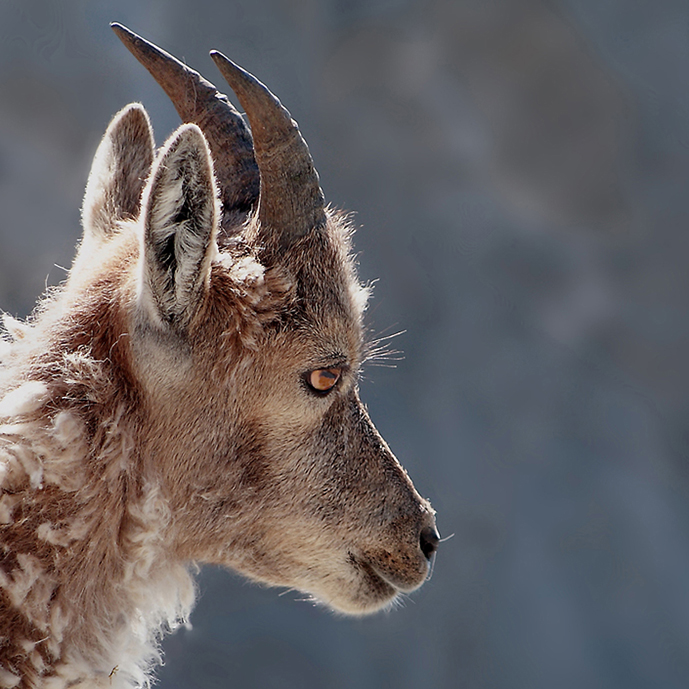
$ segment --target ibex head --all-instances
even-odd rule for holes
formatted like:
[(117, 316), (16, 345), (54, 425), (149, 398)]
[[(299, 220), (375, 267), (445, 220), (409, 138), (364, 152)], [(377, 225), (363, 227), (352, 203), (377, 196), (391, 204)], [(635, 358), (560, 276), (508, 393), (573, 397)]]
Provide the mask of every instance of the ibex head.
[[(154, 159), (153, 137), (143, 108), (130, 105), (113, 120), (96, 157), (84, 204), (85, 237), (69, 281), (99, 291), (105, 266), (130, 266), (116, 288), (121, 332), (106, 354), (113, 361), (120, 357), (126, 381), (138, 401), (133, 420), (144, 482), (158, 487), (169, 508), (166, 546), (168, 557), (226, 565), (260, 582), (302, 590), (340, 611), (359, 615), (378, 609), (424, 582), (438, 539), (431, 506), (416, 491), (410, 479), (374, 427), (357, 393), (357, 374), (366, 353), (361, 320), (368, 292), (357, 281), (349, 247), (350, 229), (341, 215), (327, 208), (309, 150), (290, 114), (263, 84), (219, 53), (211, 54), (245, 110), (252, 130), (216, 87), (172, 57), (121, 26), (112, 25), (116, 33), (166, 90), (184, 121)], [(138, 216), (136, 243), (121, 237), (132, 234), (128, 220)]]

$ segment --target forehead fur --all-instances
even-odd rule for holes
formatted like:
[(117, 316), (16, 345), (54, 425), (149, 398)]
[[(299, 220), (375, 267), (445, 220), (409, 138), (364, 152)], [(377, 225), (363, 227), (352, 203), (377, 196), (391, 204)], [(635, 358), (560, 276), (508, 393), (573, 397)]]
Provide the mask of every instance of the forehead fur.
[(367, 303), (369, 291), (360, 284), (357, 277), (351, 249), (352, 226), (347, 215), (329, 210), (326, 223), (295, 242), (286, 250), (275, 249), (269, 245), (259, 252), (259, 257), (268, 266), (285, 266), (293, 279), (295, 287), (290, 309), (290, 318), (313, 320), (335, 317), (350, 319), (359, 324)]

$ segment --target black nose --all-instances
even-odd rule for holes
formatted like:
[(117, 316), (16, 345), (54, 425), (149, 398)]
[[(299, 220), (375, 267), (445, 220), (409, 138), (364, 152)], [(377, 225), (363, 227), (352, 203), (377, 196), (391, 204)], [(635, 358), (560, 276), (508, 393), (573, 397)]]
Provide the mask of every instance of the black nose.
[(440, 539), (438, 532), (432, 527), (425, 527), (420, 534), (420, 546), (422, 551), (426, 558), (430, 560), (432, 556), (437, 550)]

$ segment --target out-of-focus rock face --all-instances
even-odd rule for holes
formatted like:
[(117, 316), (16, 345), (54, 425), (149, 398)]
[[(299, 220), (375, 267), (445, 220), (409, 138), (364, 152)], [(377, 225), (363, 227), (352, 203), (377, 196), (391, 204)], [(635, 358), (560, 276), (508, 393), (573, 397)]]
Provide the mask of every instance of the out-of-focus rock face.
[(44, 286), (61, 280), (79, 234), (79, 208), (90, 160), (110, 116), (128, 101), (141, 100), (152, 115), (159, 142), (178, 124), (158, 87), (108, 30), (108, 21), (122, 21), (221, 83), (206, 51), (217, 47), (256, 74), (287, 104), (308, 140), (329, 201), (355, 211), (363, 279), (379, 278), (369, 318), (376, 333), (408, 331), (391, 345), (406, 352), (396, 369), (367, 368), (361, 389), (377, 425), (437, 509), (442, 535), (456, 534), (440, 549), (433, 579), (401, 610), (362, 621), (336, 619), (301, 602), (241, 584), (217, 571), (207, 571), (193, 627), (169, 638), (161, 687), (459, 687), (600, 688), (684, 687), (689, 669), (689, 518), (687, 494), (689, 303), (689, 154), (689, 36), (687, 3), (514, 0), (508, 3), (479, 0), (247, 0), (224, 2), (178, 0), (161, 3), (14, 0), (0, 6), (0, 308), (25, 315)]
[[(443, 193), (437, 182), (444, 179), (450, 193), (471, 180), (491, 190), (510, 214), (521, 216), (527, 223), (619, 227), (625, 217), (624, 204), (616, 177), (624, 107), (618, 88), (593, 59), (578, 32), (539, 2), (512, 3), (512, 8), (498, 8), (492, 3), (428, 3), (410, 6), (391, 23), (368, 23), (346, 32), (327, 58), (323, 87), (328, 104), (337, 112), (353, 114), (358, 103), (379, 111), (391, 132), (387, 142), (392, 150), (379, 151), (394, 165), (395, 158), (405, 156), (407, 174), (420, 173), (413, 187), (422, 193)], [(396, 133), (402, 135), (407, 128), (406, 145), (391, 141)], [(358, 117), (346, 118), (356, 139)]]

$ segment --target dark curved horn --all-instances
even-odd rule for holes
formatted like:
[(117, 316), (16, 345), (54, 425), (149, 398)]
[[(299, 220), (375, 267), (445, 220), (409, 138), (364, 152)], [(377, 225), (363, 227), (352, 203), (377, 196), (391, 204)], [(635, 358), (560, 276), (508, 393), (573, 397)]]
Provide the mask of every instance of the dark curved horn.
[(222, 226), (227, 232), (237, 231), (238, 226), (257, 201), (260, 188), (259, 173), (254, 154), (251, 135), (242, 117), (222, 93), (211, 83), (168, 53), (134, 33), (119, 23), (112, 23), (111, 27), (127, 48), (151, 74), (167, 94), (184, 122), (197, 124), (205, 134), (213, 157), (216, 177), (221, 188), (221, 198), (223, 207)]
[(257, 79), (217, 51), (212, 51), (211, 56), (239, 100), (247, 115), (252, 131), (256, 158), (260, 172), (260, 186), (259, 217), (262, 227), (279, 233), (284, 242), (288, 243), (304, 235), (325, 222), (324, 197), (308, 146), (300, 134), (297, 124), (275, 96)]

